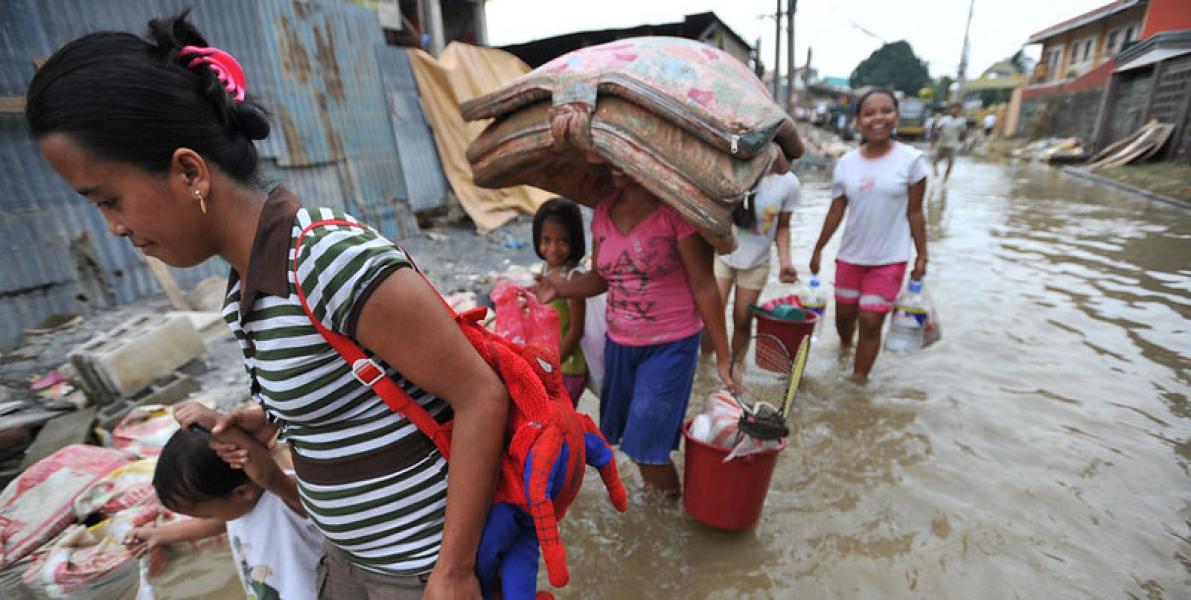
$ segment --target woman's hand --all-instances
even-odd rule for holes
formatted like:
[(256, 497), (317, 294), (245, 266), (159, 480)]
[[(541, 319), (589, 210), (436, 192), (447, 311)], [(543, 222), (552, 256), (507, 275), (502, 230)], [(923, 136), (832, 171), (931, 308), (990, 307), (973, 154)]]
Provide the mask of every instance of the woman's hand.
[(535, 276), (536, 284), (530, 289), (534, 294), (539, 303), (543, 304), (547, 304), (560, 297), (558, 286), (558, 280), (538, 275)]
[(228, 428), (213, 436), (210, 447), (234, 469), (243, 469), (248, 477), (258, 484), (268, 489), (275, 478), (283, 474), (265, 446), (239, 428)]
[(788, 263), (780, 265), (779, 276), (779, 281), (783, 283), (795, 283), (797, 280), (797, 272), (794, 266)]
[(927, 260), (927, 256), (919, 255), (916, 259), (913, 269), (910, 276), (911, 280), (916, 281), (920, 281), (926, 272)]
[(449, 572), (444, 569), (435, 568), (432, 572), (423, 594), (423, 600), (438, 599), (477, 599), (481, 597), (479, 582), (473, 571), (469, 572)]
[(213, 435), (217, 435), (234, 426), (239, 428), (253, 437), (259, 442), (269, 448), (277, 430), (275, 424), (268, 422), (263, 408), (258, 405), (251, 405), (236, 409), (220, 417), (210, 431)]
[(813, 253), (811, 259), (809, 263), (809, 268), (812, 274), (817, 276), (820, 270), (821, 254), (821, 249), (816, 248)]

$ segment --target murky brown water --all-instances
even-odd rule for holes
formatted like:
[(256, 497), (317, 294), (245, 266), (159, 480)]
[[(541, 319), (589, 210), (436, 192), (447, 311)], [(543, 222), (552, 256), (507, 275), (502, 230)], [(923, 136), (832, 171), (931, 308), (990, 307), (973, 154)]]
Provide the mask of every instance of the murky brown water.
[[(779, 460), (761, 523), (753, 530), (729, 535), (697, 525), (678, 504), (659, 503), (634, 491), (629, 514), (614, 513), (593, 475), (562, 527), (573, 578), (558, 598), (868, 598), (913, 597), (980, 598), (1191, 597), (1191, 485), (1187, 468), (1191, 453), (1191, 212), (1081, 182), (1046, 168), (1001, 166), (961, 160), (949, 185), (928, 190), (931, 263), (927, 284), (941, 310), (945, 339), (920, 355), (881, 355), (867, 388), (845, 382), (850, 366), (837, 361), (838, 338), (828, 325), (813, 350), (793, 421), (796, 433)], [(826, 183), (811, 179), (794, 222), (795, 258), (803, 269), (829, 203)], [(620, 462), (629, 488), (640, 486), (633, 467)], [(835, 243), (825, 253), (826, 280), (830, 282)], [(589, 396), (580, 407), (594, 413), (597, 405)], [(789, 292), (774, 284), (765, 297)]]
[[(994, 598), (1191, 597), (1191, 483), (1188, 478), (1191, 396), (1191, 212), (1086, 184), (1046, 168), (1000, 166), (962, 161), (948, 186), (928, 191), (931, 264), (926, 283), (941, 311), (945, 339), (919, 355), (881, 355), (867, 388), (843, 381), (851, 366), (837, 362), (838, 337), (828, 323), (811, 355), (793, 423), (798, 431), (778, 463), (761, 523), (753, 530), (729, 535), (698, 526), (677, 506), (636, 503), (624, 517), (609, 509), (597, 482), (590, 484), (563, 526), (574, 577), (559, 598), (873, 598), (906, 597)], [(829, 202), (827, 185), (812, 179), (794, 221), (795, 259), (805, 266)], [(774, 285), (765, 297), (789, 292)]]

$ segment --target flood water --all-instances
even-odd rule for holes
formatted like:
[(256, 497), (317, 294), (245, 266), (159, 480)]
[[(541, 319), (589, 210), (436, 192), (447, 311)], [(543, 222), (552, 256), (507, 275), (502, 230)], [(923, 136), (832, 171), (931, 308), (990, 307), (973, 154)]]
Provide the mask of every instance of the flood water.
[[(1191, 598), (1191, 444), (1191, 334), (1191, 212), (1082, 182), (1052, 169), (961, 161), (947, 185), (931, 184), (927, 194), (930, 261), (926, 284), (940, 310), (944, 339), (918, 355), (880, 355), (867, 387), (846, 382), (851, 365), (837, 360), (838, 338), (829, 321), (813, 347), (795, 412), (790, 446), (780, 455), (761, 522), (754, 529), (730, 535), (696, 524), (679, 505), (645, 497), (632, 464), (619, 463), (632, 501), (627, 515), (613, 512), (593, 474), (562, 526), (572, 580), (558, 598), (1036, 598)], [(806, 178), (803, 204), (793, 218), (795, 257), (802, 275), (830, 200), (824, 176)], [(839, 233), (824, 254), (825, 281), (830, 283)], [(703, 373), (691, 413), (697, 412), (712, 383)], [(762, 299), (792, 292), (774, 282)], [(597, 404), (588, 396), (580, 407), (594, 414)]]
[[(829, 319), (811, 353), (792, 423), (796, 433), (780, 456), (761, 521), (755, 529), (731, 535), (698, 525), (678, 506), (636, 502), (625, 516), (610, 510), (595, 479), (562, 525), (573, 577), (559, 598), (911, 598), (1191, 598), (1191, 479), (1191, 402), (1191, 212), (1086, 183), (1051, 169), (960, 161), (949, 184), (928, 189), (929, 266), (926, 284), (940, 310), (944, 339), (918, 355), (880, 355), (867, 387), (846, 382), (851, 365), (837, 361), (839, 341)], [(795, 259), (803, 271), (830, 202), (827, 182), (808, 176), (803, 204), (793, 218)], [(837, 236), (824, 254), (825, 282), (831, 282)], [(634, 467), (621, 461), (627, 485), (639, 487)], [(792, 293), (774, 281), (763, 298)]]

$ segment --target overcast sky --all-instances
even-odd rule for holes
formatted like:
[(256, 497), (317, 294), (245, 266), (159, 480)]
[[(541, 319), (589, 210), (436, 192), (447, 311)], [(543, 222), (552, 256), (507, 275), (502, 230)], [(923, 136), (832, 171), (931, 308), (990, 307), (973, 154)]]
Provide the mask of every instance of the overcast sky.
[[(968, 0), (802, 0), (797, 3), (795, 30), (796, 62), (801, 66), (805, 61), (808, 44), (813, 48), (812, 64), (822, 76), (848, 77), (854, 67), (884, 43), (906, 39), (919, 57), (928, 62), (932, 76), (955, 73), (960, 58), (968, 6)], [(776, 8), (776, 0), (487, 0), (489, 43), (495, 45), (518, 43), (572, 32), (680, 21), (687, 14), (712, 11), (752, 45), (760, 37), (763, 60), (770, 69), (774, 59), (774, 25), (772, 15)], [(1109, 0), (976, 0), (971, 32), (971, 51), (967, 77), (977, 77), (984, 68), (1022, 48), (1030, 34), (1106, 3)], [(1027, 49), (1036, 60), (1040, 48), (1036, 45)], [(782, 68), (785, 72), (785, 42), (783, 38)]]

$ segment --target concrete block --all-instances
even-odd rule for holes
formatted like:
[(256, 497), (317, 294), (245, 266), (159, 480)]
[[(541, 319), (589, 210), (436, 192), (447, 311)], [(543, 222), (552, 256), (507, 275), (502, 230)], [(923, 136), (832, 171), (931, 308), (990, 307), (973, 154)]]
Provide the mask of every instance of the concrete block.
[(233, 334), (220, 313), (216, 311), (178, 311), (170, 314), (176, 314), (184, 316), (188, 319), (208, 348), (214, 343), (224, 339), (233, 339)]
[(186, 294), (187, 301), (193, 311), (210, 312), (218, 312), (222, 309), (227, 287), (227, 278), (223, 276), (211, 276), (200, 282)]
[(131, 395), (143, 389), (155, 380), (171, 373), (179, 367), (205, 352), (206, 347), (189, 319), (184, 315), (169, 313), (162, 315), (145, 314), (135, 317), (95, 339), (75, 348), (68, 356), (78, 373), (80, 383), (88, 397), (97, 402), (104, 403)]
[(195, 378), (180, 371), (175, 371), (165, 377), (161, 378), (132, 396), (120, 399), (102, 408), (97, 415), (96, 424), (100, 427), (110, 431), (117, 426), (130, 410), (138, 406), (149, 404), (157, 404), (170, 405), (178, 403), (201, 389), (201, 383)]

